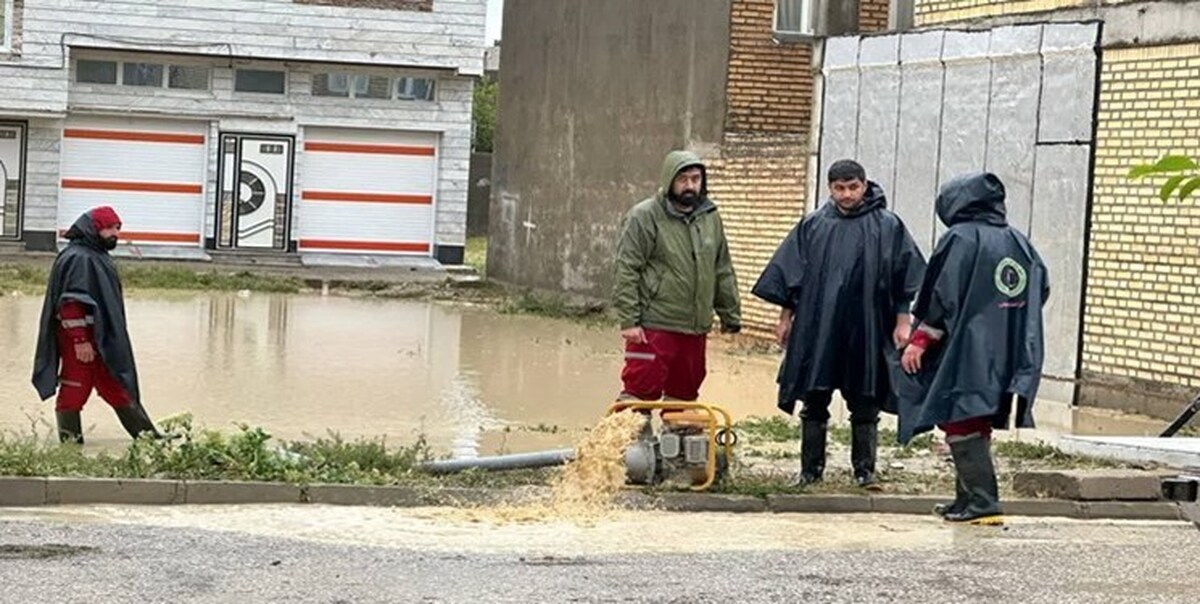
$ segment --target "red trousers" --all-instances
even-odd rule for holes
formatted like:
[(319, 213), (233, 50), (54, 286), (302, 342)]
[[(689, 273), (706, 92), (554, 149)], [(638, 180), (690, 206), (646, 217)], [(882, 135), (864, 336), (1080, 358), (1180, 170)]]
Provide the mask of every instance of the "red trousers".
[(61, 360), (58, 395), (56, 401), (56, 411), (65, 412), (77, 412), (82, 410), (94, 388), (112, 408), (121, 408), (129, 405), (131, 401), (127, 392), (111, 373), (97, 352), (94, 360), (90, 363), (84, 363), (77, 359), (74, 347), (76, 343), (66, 329), (59, 328), (57, 332), (57, 340)]
[(948, 437), (955, 436), (966, 436), (972, 434), (978, 433), (985, 437), (990, 437), (992, 430), (992, 422), (993, 418), (990, 416), (982, 416), (944, 424), (938, 426)]
[(647, 343), (643, 344), (634, 344), (626, 342), (624, 367), (621, 376), (623, 383), (622, 397), (651, 401), (659, 400), (663, 398), (685, 401), (696, 401), (699, 397), (699, 389), (706, 375), (706, 334), (692, 335), (644, 328)]

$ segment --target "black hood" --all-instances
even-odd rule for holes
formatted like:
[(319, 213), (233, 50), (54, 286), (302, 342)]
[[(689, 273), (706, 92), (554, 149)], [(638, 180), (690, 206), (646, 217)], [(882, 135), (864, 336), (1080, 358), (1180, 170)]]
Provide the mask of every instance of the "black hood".
[(1000, 179), (992, 173), (980, 172), (958, 177), (946, 183), (941, 187), (936, 204), (936, 211), (942, 222), (948, 226), (966, 222), (982, 222), (998, 226), (1006, 226), (1005, 187)]
[(67, 231), (64, 236), (68, 240), (86, 245), (100, 252), (107, 253), (107, 251), (96, 227), (91, 215), (91, 210), (81, 215)]

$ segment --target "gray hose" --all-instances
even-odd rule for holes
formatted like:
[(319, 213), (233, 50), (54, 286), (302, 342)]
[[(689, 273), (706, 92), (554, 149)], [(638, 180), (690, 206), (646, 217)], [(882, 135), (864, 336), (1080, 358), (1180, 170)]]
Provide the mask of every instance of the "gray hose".
[(445, 474), (459, 472), (474, 468), (491, 471), (500, 471), (554, 466), (562, 465), (574, 459), (576, 453), (572, 448), (546, 451), (478, 458), (439, 460), (424, 463), (417, 466), (418, 470), (434, 474)]

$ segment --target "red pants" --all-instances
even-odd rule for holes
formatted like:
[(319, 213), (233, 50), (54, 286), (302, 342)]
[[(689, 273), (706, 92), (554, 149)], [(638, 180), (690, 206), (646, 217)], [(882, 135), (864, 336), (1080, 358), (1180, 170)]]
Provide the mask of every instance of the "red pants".
[(94, 388), (112, 408), (121, 408), (129, 405), (131, 401), (127, 392), (111, 373), (97, 352), (96, 358), (90, 363), (82, 363), (76, 356), (73, 341), (64, 329), (59, 329), (57, 335), (61, 364), (59, 378), (59, 389), (56, 401), (56, 411), (64, 412), (81, 411)]
[(982, 416), (944, 424), (938, 426), (948, 437), (955, 436), (966, 436), (972, 434), (978, 433), (985, 437), (990, 437), (992, 430), (992, 416)]
[(647, 344), (634, 344), (626, 342), (625, 363), (621, 376), (623, 383), (622, 396), (648, 401), (654, 401), (664, 398), (685, 401), (696, 401), (699, 397), (699, 389), (706, 375), (706, 334), (692, 335), (658, 330), (644, 329)]

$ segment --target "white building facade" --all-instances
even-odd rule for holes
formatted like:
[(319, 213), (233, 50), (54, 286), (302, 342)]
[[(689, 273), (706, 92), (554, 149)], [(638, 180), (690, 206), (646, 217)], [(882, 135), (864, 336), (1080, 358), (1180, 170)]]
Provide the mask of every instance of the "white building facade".
[(465, 241), (473, 84), (484, 68), (486, 0), (0, 0), (3, 16), (0, 56), (0, 243), (32, 250), (54, 250), (64, 230), (84, 211), (97, 205), (113, 205), (123, 217), (125, 238), (142, 255), (211, 257), (218, 254), (418, 256), (460, 265)]

